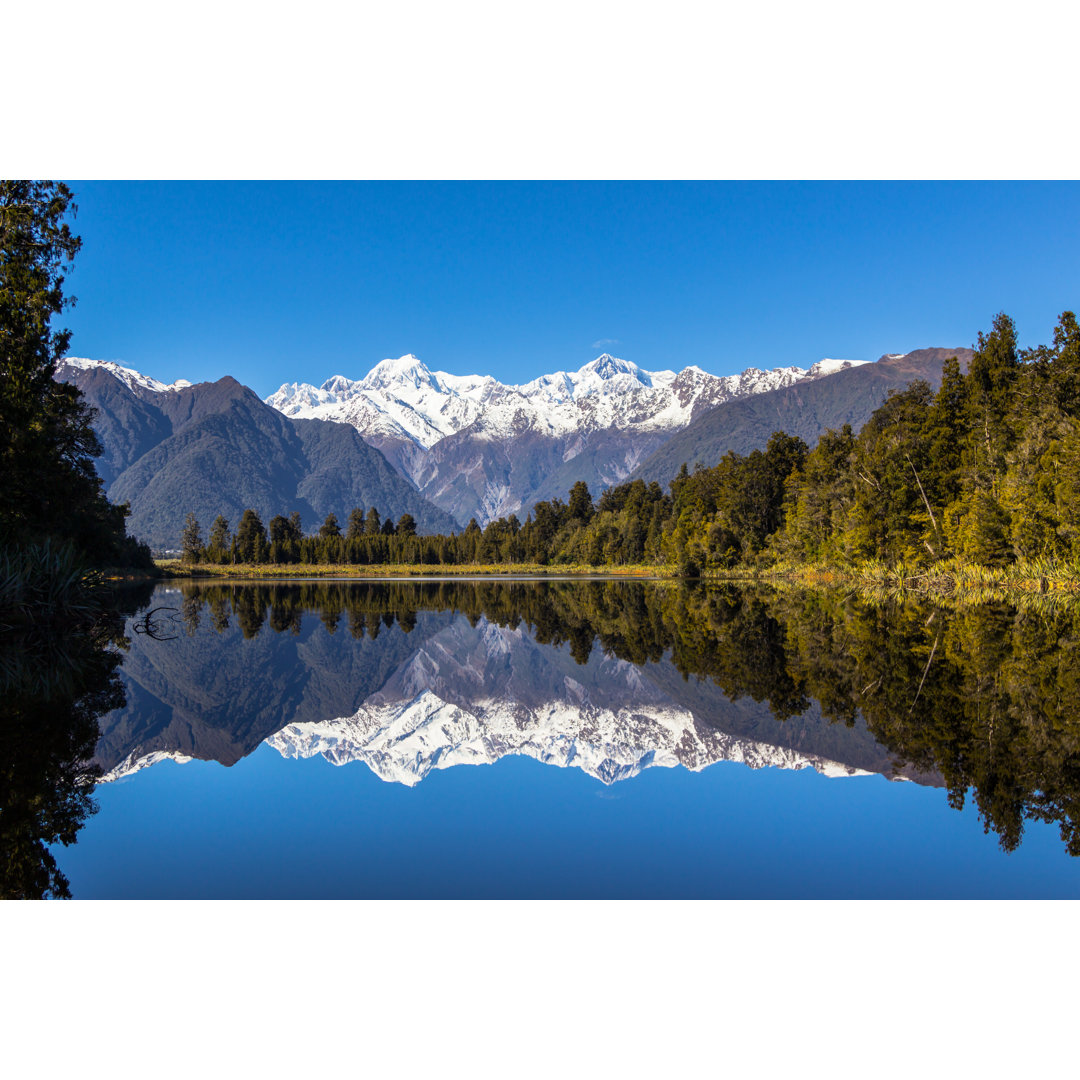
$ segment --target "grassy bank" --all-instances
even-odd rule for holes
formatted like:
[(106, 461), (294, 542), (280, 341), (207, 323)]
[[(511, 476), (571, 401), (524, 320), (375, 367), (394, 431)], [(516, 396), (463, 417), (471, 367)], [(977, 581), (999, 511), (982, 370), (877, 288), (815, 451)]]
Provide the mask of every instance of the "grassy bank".
[[(887, 564), (869, 560), (847, 565), (808, 564), (781, 562), (758, 566), (740, 566), (704, 574), (702, 580), (733, 583), (788, 584), (817, 588), (854, 590), (870, 599), (908, 598), (967, 604), (1040, 598), (1049, 603), (1080, 602), (1080, 560), (1032, 560), (1001, 567), (972, 566), (953, 560), (926, 567)], [(599, 567), (590, 565), (490, 564), (444, 565), (420, 564), (365, 565), (303, 564), (262, 565), (246, 564), (184, 564), (177, 560), (159, 560), (157, 566), (165, 578), (232, 579), (341, 578), (369, 580), (409, 577), (529, 577), (678, 578), (672, 567), (646, 565)]]
[(591, 576), (629, 578), (672, 577), (671, 570), (663, 567), (635, 566), (608, 568), (579, 564), (572, 565), (502, 564), (435, 565), (431, 564), (358, 565), (306, 564), (184, 564), (177, 560), (161, 560), (157, 564), (167, 578), (252, 578), (337, 577), (361, 579), (375, 579), (405, 577), (548, 576)]
[(1026, 603), (1067, 604), (1080, 603), (1080, 560), (1038, 559), (1018, 562), (1004, 567), (985, 567), (948, 560), (929, 567), (892, 565), (869, 560), (850, 565), (813, 565), (782, 562), (758, 569), (742, 568), (722, 575), (722, 580), (770, 583), (784, 582), (813, 587), (852, 589), (874, 600), (909, 597), (963, 604), (1009, 601)]

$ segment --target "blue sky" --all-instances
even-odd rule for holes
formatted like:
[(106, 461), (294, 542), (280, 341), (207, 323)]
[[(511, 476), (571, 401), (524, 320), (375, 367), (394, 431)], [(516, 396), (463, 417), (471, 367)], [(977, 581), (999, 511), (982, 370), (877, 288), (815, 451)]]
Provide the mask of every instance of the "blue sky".
[(75, 227), (85, 242), (68, 282), (79, 303), (65, 315), (74, 355), (114, 360), (161, 379), (208, 380), (230, 374), (265, 396), (287, 380), (319, 383), (335, 373), (359, 378), (379, 359), (412, 351), (435, 370), (488, 373), (510, 383), (578, 366), (606, 350), (651, 369), (694, 364), (719, 375), (754, 366), (807, 365), (824, 356), (867, 359), (929, 345), (968, 346), (1001, 309), (1017, 320), (1022, 346), (1048, 341), (1059, 312), (1080, 305), (1080, 186), (1075, 183), (875, 183), (527, 182), (199, 183), (69, 181), (80, 205)]

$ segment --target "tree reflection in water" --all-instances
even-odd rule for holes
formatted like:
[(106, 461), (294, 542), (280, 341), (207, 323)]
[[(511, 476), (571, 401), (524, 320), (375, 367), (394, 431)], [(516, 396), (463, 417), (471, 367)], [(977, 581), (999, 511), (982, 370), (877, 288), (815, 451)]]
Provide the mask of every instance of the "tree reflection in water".
[[(511, 629), (524, 626), (540, 645), (563, 646), (580, 666), (597, 651), (637, 665), (661, 665), (700, 686), (706, 724), (710, 701), (752, 698), (781, 722), (794, 722), (816, 701), (837, 735), (863, 724), (900, 768), (943, 777), (950, 805), (959, 810), (970, 797), (1006, 852), (1018, 848), (1028, 820), (1057, 824), (1069, 855), (1080, 855), (1080, 723), (1075, 704), (1080, 698), (1079, 612), (1069, 607), (1035, 609), (998, 604), (951, 609), (895, 600), (884, 603), (829, 592), (621, 581), (483, 581), (213, 585), (185, 584), (175, 608), (133, 621), (181, 664), (217, 651), (222, 666), (236, 663), (219, 634), (247, 640), (270, 634), (300, 635), (305, 614), (316, 614), (326, 634), (373, 643), (393, 627), (352, 676), (372, 694), (421, 644), (413, 641), (431, 631), (424, 612), (450, 612)], [(92, 795), (99, 770), (90, 764), (99, 736), (99, 718), (125, 704), (120, 678), (125, 614), (155, 605), (146, 589), (84, 627), (0, 636), (0, 893), (5, 897), (68, 896), (70, 890), (49, 846), (72, 844), (94, 806)], [(250, 727), (220, 740), (235, 761), (269, 735), (267, 724), (287, 710), (268, 695), (254, 717), (238, 707), (248, 678), (269, 695), (265, 671), (225, 675), (230, 716)], [(123, 723), (110, 734), (117, 747), (129, 748)], [(295, 691), (281, 678), (282, 702)]]
[(150, 590), (144, 587), (114, 599), (115, 607), (77, 624), (22, 627), (18, 633), (9, 629), (0, 634), (0, 823), (0, 895), (3, 899), (70, 897), (69, 883), (48, 846), (73, 844), (87, 817), (97, 809), (92, 796), (99, 770), (91, 763), (102, 716), (124, 705), (124, 693), (117, 671), (122, 661), (124, 615), (148, 601)]
[(994, 830), (1006, 852), (1020, 845), (1026, 820), (1057, 823), (1069, 854), (1080, 855), (1080, 650), (1080, 610), (1070, 606), (1030, 608), (998, 603), (953, 609), (897, 600), (881, 603), (832, 592), (618, 581), (510, 582), (493, 580), (464, 582), (309, 583), (305, 584), (186, 587), (183, 612), (189, 629), (198, 626), (204, 604), (219, 631), (234, 615), (246, 638), (265, 630), (296, 633), (303, 613), (316, 611), (329, 631), (376, 638), (381, 625), (413, 629), (418, 611), (452, 611), (512, 628), (524, 622), (540, 644), (567, 645), (576, 661), (585, 663), (594, 648), (639, 665), (668, 658), (681, 674), (715, 683), (731, 701), (745, 696), (767, 704), (778, 721), (798, 716), (816, 699), (828, 720), (851, 726), (860, 713), (874, 737), (903, 764), (944, 777), (950, 805), (960, 810), (971, 793), (987, 831)]

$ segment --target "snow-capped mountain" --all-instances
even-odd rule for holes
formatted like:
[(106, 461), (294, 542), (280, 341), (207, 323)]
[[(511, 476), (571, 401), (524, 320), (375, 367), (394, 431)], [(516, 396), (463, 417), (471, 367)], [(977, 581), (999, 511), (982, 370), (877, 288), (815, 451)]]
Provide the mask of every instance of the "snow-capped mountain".
[[(606, 353), (573, 372), (558, 371), (519, 385), (503, 384), (492, 376), (451, 374), (432, 370), (412, 354), (381, 361), (359, 381), (338, 374), (320, 385), (288, 383), (261, 403), (267, 413), (288, 419), (300, 430), (316, 421), (323, 429), (351, 428), (349, 436), (380, 451), (403, 487), (420, 495), (445, 532), (474, 518), (481, 524), (514, 513), (522, 520), (539, 500), (564, 499), (575, 482), (584, 480), (594, 497), (611, 485), (639, 479), (666, 487), (682, 464), (715, 463), (729, 450), (744, 454), (764, 446), (773, 432), (781, 429), (813, 445), (824, 431), (848, 423), (857, 431), (890, 392), (918, 377), (939, 386), (943, 359), (956, 354), (964, 365), (973, 356), (971, 349), (935, 347), (882, 356), (876, 363), (827, 357), (806, 368), (789, 366), (719, 377), (691, 364), (680, 371), (649, 371)], [(183, 379), (169, 385), (112, 362), (70, 358), (58, 366), (57, 378), (76, 383), (99, 412), (95, 425), (105, 450), (97, 465), (110, 491), (136, 459), (196, 416), (187, 408), (189, 397), (204, 398), (209, 384), (254, 396), (230, 378), (194, 387)], [(238, 437), (214, 443), (218, 459), (234, 467), (231, 489), (259, 482), (264, 470), (240, 460), (251, 449), (250, 440)], [(402, 500), (375, 493), (342, 496), (334, 483), (332, 511), (340, 515), (355, 505), (376, 505), (381, 515), (399, 516)], [(141, 504), (157, 488), (142, 475), (122, 483), (115, 496)], [(182, 478), (185, 492), (220, 482), (221, 470), (215, 466)], [(179, 524), (163, 519), (155, 528), (175, 545)], [(187, 451), (184, 461), (193, 466), (206, 460)], [(349, 480), (349, 469), (334, 468), (335, 478)]]
[(144, 375), (133, 369), (125, 367), (111, 361), (103, 361), (73, 357), (67, 357), (61, 362), (74, 371), (103, 371), (111, 375), (130, 389), (135, 390), (141, 389), (159, 393), (177, 391), (190, 387), (192, 383), (187, 380), (181, 379), (171, 384), (166, 384)]
[(762, 371), (753, 367), (737, 375), (718, 377), (692, 365), (680, 371), (647, 371), (628, 361), (604, 354), (574, 372), (557, 371), (521, 385), (505, 385), (490, 376), (457, 376), (431, 369), (410, 353), (399, 358), (382, 360), (362, 379), (354, 381), (338, 374), (317, 387), (304, 383), (285, 384), (265, 402), (290, 417), (344, 420), (365, 434), (402, 437), (426, 448), (473, 425), (493, 438), (519, 434), (523, 422), (550, 436), (606, 428), (677, 429), (686, 425), (698, 411), (730, 399), (786, 386), (805, 378), (817, 378), (863, 362), (825, 359), (805, 370), (794, 366)]
[(697, 722), (689, 710), (661, 705), (614, 709), (555, 700), (530, 709), (493, 699), (476, 701), (466, 709), (425, 690), (413, 700), (361, 708), (354, 716), (320, 723), (290, 724), (265, 741), (287, 758), (304, 758), (321, 755), (334, 765), (362, 762), (384, 781), (414, 786), (433, 771), (463, 765), (493, 764), (506, 755), (523, 755), (556, 767), (579, 769), (606, 784), (632, 778), (648, 767), (683, 767), (696, 772), (723, 759), (756, 768), (800, 769), (810, 767), (830, 777), (873, 775), (865, 771), (783, 747), (736, 738)]
[(451, 531), (455, 519), (430, 503), (354, 429), (341, 423), (287, 418), (230, 377), (194, 385), (183, 379), (169, 385), (118, 364), (70, 357), (56, 366), (55, 378), (77, 386), (96, 413), (92, 424), (103, 448), (95, 463), (111, 501), (130, 503), (129, 531), (155, 546), (178, 547), (186, 514), (193, 511), (205, 530), (219, 513), (235, 524), (247, 508), (255, 509), (265, 523), (281, 512), (300, 512), (304, 528), (313, 529), (331, 512), (344, 516), (354, 506), (378, 505), (381, 514), (394, 517), (410, 512), (422, 531)]
[(364, 436), (384, 436), (403, 439), (425, 447), (473, 422), (503, 387), (492, 377), (453, 376), (442, 372), (434, 373), (412, 355), (393, 360), (385, 360), (375, 366), (363, 380), (354, 381), (342, 376), (334, 376), (318, 388), (302, 383), (285, 384), (265, 402), (290, 417), (328, 419), (350, 423)]
[(419, 487), (421, 492), (464, 524), (473, 515), (483, 524), (492, 518), (526, 509), (541, 498), (563, 497), (575, 479), (584, 479), (594, 493), (626, 478), (643, 458), (696, 417), (725, 402), (829, 375), (864, 362), (826, 359), (807, 369), (792, 366), (763, 371), (752, 367), (737, 375), (718, 377), (692, 364), (681, 371), (649, 371), (605, 353), (574, 372), (558, 371), (520, 385), (505, 385), (490, 376), (457, 376), (431, 369), (410, 354), (380, 362), (361, 380), (336, 375), (317, 387), (304, 383), (285, 384), (265, 402), (290, 417), (327, 419), (349, 423)]

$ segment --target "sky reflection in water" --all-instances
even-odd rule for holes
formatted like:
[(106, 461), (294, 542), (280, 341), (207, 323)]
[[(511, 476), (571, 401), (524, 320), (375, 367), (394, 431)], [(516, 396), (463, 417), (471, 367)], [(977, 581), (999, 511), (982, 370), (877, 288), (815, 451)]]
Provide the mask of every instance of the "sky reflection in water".
[[(1016, 613), (997, 612), (992, 622), (942, 612), (927, 625), (925, 612), (867, 610), (848, 600), (627, 583), (487, 584), (234, 587), (159, 591), (152, 603), (180, 608), (168, 641), (135, 634), (123, 668), (129, 704), (103, 720), (97, 763), (115, 778), (95, 789), (101, 813), (89, 820), (75, 846), (55, 851), (76, 896), (93, 897), (745, 897), (1074, 896), (1080, 893), (1080, 864), (1067, 854), (1058, 827), (1031, 818), (1071, 823), (1073, 759), (1060, 729), (1057, 744), (1017, 708), (1031, 689), (1012, 685)], [(1052, 662), (1062, 679), (1067, 659), (1048, 655), (1025, 622), (1028, 668)], [(994, 657), (996, 676), (960, 660), (975, 640)], [(954, 809), (963, 781), (985, 785), (982, 816), (969, 795), (961, 813)], [(211, 761), (161, 762), (123, 776), (147, 755), (178, 754)], [(982, 751), (978, 727), (989, 718), (996, 730)], [(334, 768), (318, 752), (355, 761)], [(287, 760), (267, 739), (289, 752), (316, 755)], [(888, 782), (897, 771), (916, 782)]]

